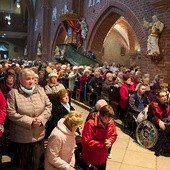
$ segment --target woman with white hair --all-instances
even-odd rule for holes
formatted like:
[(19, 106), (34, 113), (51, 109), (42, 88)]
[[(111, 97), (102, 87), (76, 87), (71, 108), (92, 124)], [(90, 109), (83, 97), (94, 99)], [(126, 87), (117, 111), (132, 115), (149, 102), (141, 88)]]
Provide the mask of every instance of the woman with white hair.
[(90, 73), (91, 71), (90, 70), (86, 68), (84, 71), (82, 77), (81, 75), (79, 79), (80, 83), (80, 102), (82, 102), (86, 100), (86, 96), (88, 91), (88, 84), (91, 78)]
[(75, 91), (76, 93), (76, 89), (75, 85), (76, 87), (76, 82), (78, 82), (78, 77), (79, 79), (78, 72), (78, 66), (73, 66), (72, 71), (69, 73), (68, 78), (69, 88), (72, 94), (72, 97), (75, 98), (76, 96)]
[(115, 82), (119, 87), (123, 84), (124, 80), (123, 82), (123, 72), (121, 71), (119, 71), (116, 79)]
[(45, 125), (51, 114), (52, 105), (50, 101), (43, 88), (39, 86), (35, 85), (35, 74), (33, 70), (27, 69), (22, 69), (19, 75), (19, 84), (17, 88), (10, 91), (7, 100), (8, 107), (7, 112), (8, 110), (8, 116), (10, 120), (10, 129), (11, 151), (11, 161), (14, 167), (26, 170), (37, 170), (40, 166), (40, 159), (43, 153), (44, 149)]
[(109, 97), (110, 91), (110, 87), (114, 85), (115, 84), (113, 80), (113, 74), (111, 73), (107, 73), (106, 76), (106, 80), (102, 83), (102, 87), (101, 98), (104, 99), (109, 103)]

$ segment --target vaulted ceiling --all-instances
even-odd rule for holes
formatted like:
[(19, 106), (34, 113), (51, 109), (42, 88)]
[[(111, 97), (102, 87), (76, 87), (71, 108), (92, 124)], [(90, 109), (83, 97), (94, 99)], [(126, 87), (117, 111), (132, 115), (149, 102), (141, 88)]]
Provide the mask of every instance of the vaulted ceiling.
[[(27, 35), (28, 14), (28, 5), (32, 6), (32, 10), (34, 11), (35, 10), (35, 6), (36, 0), (0, 0), (0, 38), (25, 38)], [(20, 8), (17, 7), (17, 3), (21, 4), (20, 5)]]

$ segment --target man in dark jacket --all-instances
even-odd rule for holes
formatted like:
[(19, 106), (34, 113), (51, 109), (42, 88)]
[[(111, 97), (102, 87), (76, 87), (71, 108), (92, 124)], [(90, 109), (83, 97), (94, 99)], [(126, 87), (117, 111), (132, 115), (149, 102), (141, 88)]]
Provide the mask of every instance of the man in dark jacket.
[(91, 93), (91, 97), (90, 101), (91, 100), (90, 104), (91, 106), (95, 106), (96, 102), (97, 102), (98, 96), (101, 96), (102, 85), (103, 81), (101, 74), (99, 71), (97, 71), (94, 73), (94, 77), (91, 78), (89, 82), (88, 87)]

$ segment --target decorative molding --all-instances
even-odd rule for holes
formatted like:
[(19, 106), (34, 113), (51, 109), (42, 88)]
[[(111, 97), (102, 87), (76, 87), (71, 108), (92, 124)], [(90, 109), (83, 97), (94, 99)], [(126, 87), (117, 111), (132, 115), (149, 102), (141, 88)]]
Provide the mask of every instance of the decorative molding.
[(159, 63), (163, 58), (163, 55), (159, 54), (160, 55), (147, 55), (147, 57), (151, 59), (151, 61), (155, 63)]

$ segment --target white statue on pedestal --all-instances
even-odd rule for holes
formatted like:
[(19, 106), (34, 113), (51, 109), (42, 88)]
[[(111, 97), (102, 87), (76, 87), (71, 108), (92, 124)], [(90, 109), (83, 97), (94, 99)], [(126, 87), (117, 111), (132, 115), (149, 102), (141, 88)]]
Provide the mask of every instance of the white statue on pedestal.
[(159, 45), (158, 42), (160, 34), (162, 31), (164, 27), (164, 24), (160, 21), (158, 19), (156, 15), (152, 16), (152, 23), (147, 22), (145, 19), (145, 17), (143, 21), (143, 26), (148, 29), (149, 29), (149, 34), (147, 42), (147, 54), (150, 55), (159, 55), (160, 53)]
[(24, 49), (24, 56), (27, 56), (27, 44)]
[(43, 55), (42, 54), (41, 49), (41, 43), (42, 42), (38, 41), (37, 54), (39, 56)]

